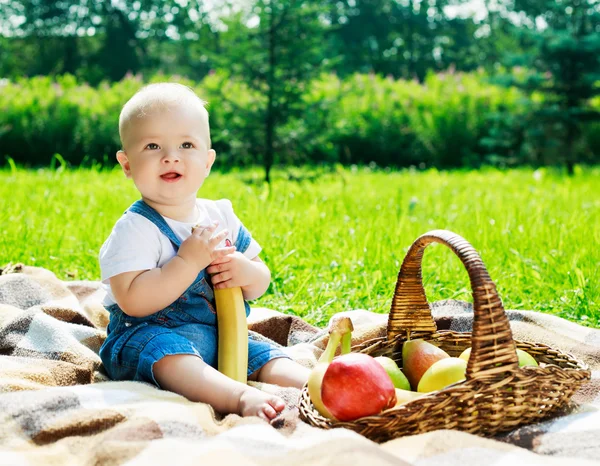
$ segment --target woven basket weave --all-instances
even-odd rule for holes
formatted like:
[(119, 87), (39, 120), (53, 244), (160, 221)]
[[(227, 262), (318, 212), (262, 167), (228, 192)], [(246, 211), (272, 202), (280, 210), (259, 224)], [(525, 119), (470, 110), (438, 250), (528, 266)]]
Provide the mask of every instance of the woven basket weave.
[[(299, 408), (301, 418), (312, 425), (327, 429), (339, 427), (349, 428), (376, 442), (383, 442), (394, 438), (441, 429), (454, 429), (484, 436), (490, 436), (513, 429), (521, 425), (532, 423), (556, 413), (567, 405), (572, 395), (591, 375), (587, 367), (567, 354), (542, 344), (514, 341), (507, 316), (495, 287), (479, 255), (469, 243), (457, 234), (444, 230), (434, 230), (419, 237), (410, 248), (400, 269), (388, 321), (387, 336), (369, 341), (352, 348), (352, 352), (361, 352), (374, 356), (389, 356), (402, 367), (402, 345), (408, 339), (422, 338), (446, 351), (451, 356), (457, 356), (468, 347), (473, 347), (466, 371), (466, 380), (429, 394), (382, 413), (348, 422), (330, 420), (320, 415), (311, 403), (306, 385), (302, 391)], [(445, 244), (461, 259), (469, 275), (473, 297), (474, 319), (472, 332), (438, 331), (425, 295), (421, 275), (421, 267), (424, 249), (433, 242)], [(515, 347), (527, 351), (540, 363), (540, 367), (519, 367)]]

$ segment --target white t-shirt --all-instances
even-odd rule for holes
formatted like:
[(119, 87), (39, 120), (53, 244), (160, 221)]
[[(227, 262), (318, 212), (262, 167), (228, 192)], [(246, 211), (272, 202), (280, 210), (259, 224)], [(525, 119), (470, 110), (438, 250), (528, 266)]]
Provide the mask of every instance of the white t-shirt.
[[(133, 212), (126, 212), (116, 223), (111, 233), (101, 248), (99, 255), (102, 282), (107, 294), (103, 302), (105, 307), (117, 303), (110, 287), (109, 278), (122, 273), (134, 271), (145, 270), (161, 267), (177, 254), (174, 246), (166, 235), (162, 234), (157, 226), (144, 216)], [(242, 223), (234, 213), (231, 202), (226, 199), (215, 201), (204, 199), (197, 199), (197, 203), (199, 215), (197, 220), (191, 223), (178, 221), (162, 216), (176, 236), (182, 241), (191, 235), (191, 230), (194, 225), (209, 226), (216, 219), (219, 223), (214, 233), (228, 229), (227, 239), (234, 245)], [(252, 238), (250, 245), (243, 254), (250, 259), (255, 258), (261, 251), (260, 245)], [(225, 246), (225, 240), (218, 246)]]

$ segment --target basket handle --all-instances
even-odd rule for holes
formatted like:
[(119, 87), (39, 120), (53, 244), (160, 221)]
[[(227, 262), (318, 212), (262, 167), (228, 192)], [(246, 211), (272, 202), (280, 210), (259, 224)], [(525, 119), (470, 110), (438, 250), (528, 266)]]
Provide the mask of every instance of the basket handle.
[(393, 298), (388, 322), (387, 337), (389, 342), (399, 335), (405, 335), (409, 339), (412, 332), (435, 333), (437, 329), (424, 290), (422, 280), (422, 260), (425, 248), (434, 242), (446, 245), (458, 256), (467, 270), (470, 280), (473, 298), (474, 318), (471, 340), (472, 349), (466, 372), (467, 378), (491, 376), (518, 368), (518, 360), (510, 326), (497, 290), (476, 250), (461, 236), (446, 230), (433, 230), (419, 237), (411, 246), (401, 266)]

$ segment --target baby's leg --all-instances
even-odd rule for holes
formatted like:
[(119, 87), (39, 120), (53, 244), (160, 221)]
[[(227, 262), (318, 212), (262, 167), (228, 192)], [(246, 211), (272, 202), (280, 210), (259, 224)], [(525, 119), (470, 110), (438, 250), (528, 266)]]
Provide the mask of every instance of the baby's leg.
[(196, 356), (187, 354), (165, 356), (155, 363), (153, 369), (154, 376), (162, 388), (182, 395), (192, 401), (198, 401), (208, 403), (217, 411), (223, 413), (236, 413), (245, 416), (258, 416), (267, 421), (273, 418), (286, 407), (284, 403), (279, 397), (265, 393), (257, 389), (233, 380), (219, 372)]
[(301, 389), (307, 381), (311, 370), (288, 358), (277, 358), (271, 360), (267, 363), (258, 371), (252, 374), (258, 381), (277, 385), (285, 387), (295, 387)]

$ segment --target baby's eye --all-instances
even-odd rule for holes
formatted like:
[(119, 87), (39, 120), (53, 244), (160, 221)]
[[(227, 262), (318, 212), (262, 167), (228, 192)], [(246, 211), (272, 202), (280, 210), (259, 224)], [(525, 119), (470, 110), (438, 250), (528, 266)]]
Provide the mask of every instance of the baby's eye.
[(146, 149), (155, 150), (156, 150), (160, 147), (155, 143), (149, 143), (146, 147)]
[(185, 142), (180, 146), (185, 149), (189, 149), (193, 148), (193, 144), (190, 142)]

